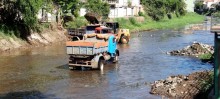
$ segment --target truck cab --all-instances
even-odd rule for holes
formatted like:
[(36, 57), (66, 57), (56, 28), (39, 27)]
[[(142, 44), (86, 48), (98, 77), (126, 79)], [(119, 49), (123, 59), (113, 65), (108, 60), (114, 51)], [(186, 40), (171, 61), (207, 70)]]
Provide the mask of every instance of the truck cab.
[(99, 27), (95, 28), (95, 33), (100, 34), (106, 34), (110, 33), (113, 34), (113, 32), (112, 28), (102, 27)]

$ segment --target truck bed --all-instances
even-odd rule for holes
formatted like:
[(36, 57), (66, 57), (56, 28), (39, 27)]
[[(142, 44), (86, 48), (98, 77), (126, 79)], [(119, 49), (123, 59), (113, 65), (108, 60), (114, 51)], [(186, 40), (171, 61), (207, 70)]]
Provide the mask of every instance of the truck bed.
[(79, 41), (70, 41), (66, 42), (66, 46), (67, 54), (72, 55), (94, 55), (99, 53), (106, 52), (108, 49), (108, 42), (92, 41), (87, 41), (81, 40)]

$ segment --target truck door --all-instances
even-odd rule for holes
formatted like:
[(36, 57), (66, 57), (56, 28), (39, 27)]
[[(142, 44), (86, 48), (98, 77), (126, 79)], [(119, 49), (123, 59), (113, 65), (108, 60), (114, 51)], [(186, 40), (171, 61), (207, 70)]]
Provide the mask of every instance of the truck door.
[(117, 44), (116, 40), (114, 36), (110, 36), (108, 42), (109, 43), (108, 46), (108, 51), (111, 55), (112, 57), (114, 55), (117, 48)]

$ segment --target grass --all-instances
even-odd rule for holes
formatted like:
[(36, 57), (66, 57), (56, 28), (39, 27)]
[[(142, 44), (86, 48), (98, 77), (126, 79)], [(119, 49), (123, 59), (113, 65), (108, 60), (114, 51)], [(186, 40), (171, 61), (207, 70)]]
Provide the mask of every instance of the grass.
[(204, 21), (204, 16), (196, 14), (197, 13), (188, 13), (184, 16), (178, 17), (178, 18), (173, 15), (171, 16), (173, 17), (172, 19), (168, 19), (167, 17), (162, 20), (158, 21), (154, 21), (149, 17), (145, 17), (145, 21), (143, 23), (135, 22), (133, 21), (137, 21), (131, 18), (127, 19), (121, 18), (116, 18), (115, 21), (118, 21), (121, 26), (121, 28), (125, 28), (130, 29), (131, 32), (140, 31), (149, 30), (166, 29), (176, 29), (186, 26), (184, 25), (199, 23)]
[(0, 28), (0, 40), (3, 39), (4, 39), (8, 40), (12, 38), (13, 39), (20, 40), (20, 38), (19, 38), (15, 35), (16, 33), (14, 31), (3, 28)]
[(205, 60), (209, 59), (212, 59), (212, 54), (211, 53), (208, 53), (200, 55), (197, 57), (202, 60), (207, 59)]

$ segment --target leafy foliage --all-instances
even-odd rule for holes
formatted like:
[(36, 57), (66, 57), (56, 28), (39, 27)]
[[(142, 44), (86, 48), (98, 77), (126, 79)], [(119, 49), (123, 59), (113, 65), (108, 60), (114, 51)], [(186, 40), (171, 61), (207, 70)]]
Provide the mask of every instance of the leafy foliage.
[(198, 1), (196, 2), (195, 3), (195, 9), (202, 9), (203, 7), (203, 2)]
[(75, 18), (74, 20), (66, 23), (66, 27), (69, 28), (79, 28), (86, 25), (87, 23), (87, 21), (85, 19), (81, 18)]
[(0, 27), (1, 31), (4, 31), (4, 33), (13, 33), (9, 31), (12, 31), (18, 37), (20, 37), (27, 40), (27, 35), (30, 35), (31, 30), (35, 31), (38, 30), (38, 21), (36, 16), (40, 8), (41, 8), (45, 5), (50, 4), (51, 1), (49, 0), (2, 0), (1, 4), (0, 13)]
[(81, 0), (54, 0), (54, 2), (58, 4), (58, 6), (59, 4), (61, 8), (63, 13), (66, 14), (70, 13), (74, 15), (75, 17), (79, 17), (79, 11), (82, 5), (80, 1)]
[(175, 13), (178, 18), (181, 15), (185, 15), (186, 13), (185, 9), (186, 5), (184, 1), (182, 0), (142, 0), (142, 4), (144, 5), (144, 8), (147, 14), (154, 20), (158, 21), (164, 18), (166, 14), (171, 13)]
[(110, 11), (110, 5), (108, 3), (104, 2), (103, 2), (100, 0), (88, 0), (86, 4), (84, 6), (87, 10), (87, 12), (94, 13), (95, 14), (97, 18), (101, 18), (102, 16), (102, 19), (107, 19), (108, 15)]

